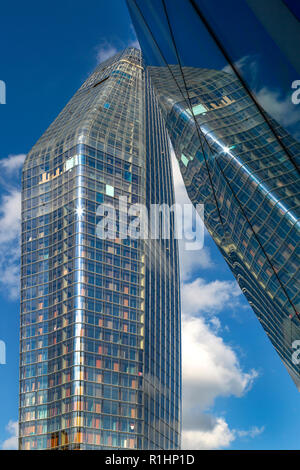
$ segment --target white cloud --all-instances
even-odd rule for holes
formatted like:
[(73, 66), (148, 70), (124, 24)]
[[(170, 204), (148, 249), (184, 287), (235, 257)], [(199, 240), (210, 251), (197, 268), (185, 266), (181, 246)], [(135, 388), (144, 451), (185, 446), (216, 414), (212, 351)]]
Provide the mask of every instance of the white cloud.
[(264, 426), (260, 427), (254, 426), (248, 430), (237, 430), (236, 433), (239, 437), (244, 438), (248, 438), (246, 437), (253, 438), (254, 438), (264, 432), (265, 428)]
[(24, 154), (20, 154), (16, 155), (10, 155), (6, 158), (1, 159), (0, 162), (0, 168), (6, 172), (10, 174), (15, 171), (19, 170), (22, 166), (24, 162), (26, 155)]
[(0, 287), (7, 296), (12, 299), (16, 299), (19, 294), (19, 276), (20, 254), (20, 240), (21, 218), (21, 193), (19, 188), (20, 184), (20, 170), (25, 158), (24, 154), (12, 155), (4, 159), (0, 160), (0, 167), (2, 168), (1, 181), (3, 191), (0, 200)]
[(19, 422), (10, 420), (6, 427), (6, 431), (11, 435), (7, 439), (3, 441), (1, 446), (2, 450), (17, 450), (18, 448), (18, 423)]
[(99, 63), (103, 62), (111, 57), (117, 53), (119, 49), (114, 45), (110, 43), (105, 40), (103, 40), (97, 47), (97, 63)]
[(231, 442), (235, 440), (235, 433), (229, 429), (228, 425), (223, 418), (217, 418), (210, 429), (206, 430), (190, 430), (192, 431), (185, 430), (183, 431), (182, 442), (182, 449), (201, 450), (210, 450), (223, 448), (229, 446)]
[(255, 369), (245, 373), (241, 367), (236, 353), (229, 345), (225, 344), (222, 338), (217, 333), (220, 324), (216, 323), (217, 331), (203, 318), (184, 315), (182, 325), (182, 338), (183, 362), (182, 366), (183, 374), (183, 447), (188, 449), (216, 449), (229, 446), (232, 441), (239, 437), (243, 437), (242, 433), (251, 437), (255, 437), (255, 432), (239, 431), (239, 435), (234, 429), (230, 429), (228, 424), (224, 418), (215, 416), (206, 412), (211, 408), (218, 397), (227, 397), (231, 396), (242, 397), (251, 387), (258, 375)]
[(238, 398), (246, 394), (259, 374), (254, 370), (247, 371), (243, 370), (236, 352), (230, 345), (226, 344), (220, 334), (222, 330), (221, 319), (215, 316), (223, 310), (237, 306), (241, 292), (236, 282), (215, 280), (210, 283), (198, 277), (193, 281), (182, 283), (182, 355), (183, 387), (183, 448), (190, 449), (217, 449), (227, 447), (237, 438), (248, 437), (253, 438), (258, 434), (256, 426), (247, 431), (238, 431), (231, 429), (224, 417), (214, 416), (212, 408), (217, 398), (234, 396)]
[(265, 87), (256, 92), (257, 100), (264, 109), (266, 111), (276, 120), (284, 127), (288, 127), (298, 123), (300, 119), (300, 113), (298, 107), (293, 104), (291, 100), (291, 92), (287, 95), (283, 95), (281, 91), (274, 89), (272, 90)]
[[(249, 72), (249, 77), (251, 77), (251, 86), (254, 88), (256, 85), (259, 68), (258, 66), (259, 64), (259, 59), (260, 59), (258, 55), (248, 55), (241, 58), (234, 63), (235, 67), (238, 71), (243, 72), (246, 70)], [(232, 67), (228, 63), (223, 69), (224, 72), (234, 74), (234, 71)]]
[(244, 439), (249, 438), (253, 439), (264, 432), (264, 427), (259, 428), (255, 426), (250, 429), (245, 431), (231, 430), (224, 418), (221, 417), (214, 419), (207, 415), (208, 427), (201, 430), (184, 430), (182, 438), (182, 449), (201, 450), (211, 450), (225, 448), (238, 438)]
[(132, 33), (133, 38), (128, 40), (128, 42), (126, 43), (117, 39), (113, 39), (109, 40), (105, 39), (102, 39), (96, 48), (96, 53), (97, 63), (101, 63), (128, 47), (134, 47), (140, 50), (140, 46), (138, 41), (134, 34), (134, 30), (132, 29), (133, 35)]
[(137, 39), (130, 41), (127, 47), (133, 47), (137, 49), (140, 49), (140, 45)]
[(4, 194), (1, 199), (0, 210), (0, 245), (14, 240), (19, 237), (20, 229), (21, 205), (21, 192), (15, 189), (11, 189), (8, 194)]
[(241, 294), (241, 291), (238, 285), (235, 281), (223, 281), (217, 280), (207, 283), (203, 278), (198, 278), (189, 283), (187, 282), (182, 285), (181, 295), (182, 297), (182, 303), (184, 311), (189, 314), (195, 314), (203, 312), (215, 314), (223, 310), (226, 304), (230, 308), (238, 305), (238, 298)]
[(188, 281), (196, 273), (201, 269), (211, 269), (213, 266), (213, 261), (212, 261), (209, 249), (205, 246), (198, 251), (187, 251), (185, 248), (185, 241), (179, 240), (180, 263), (181, 281)]
[(183, 392), (183, 401), (187, 409), (191, 409), (195, 407), (203, 411), (212, 405), (217, 396), (228, 396), (233, 395), (239, 397), (243, 395), (250, 387), (257, 376), (257, 372), (253, 370), (247, 373), (242, 370), (237, 356), (235, 352), (229, 345), (225, 344), (222, 338), (215, 333), (207, 322), (202, 318), (190, 317), (184, 316), (182, 325), (183, 331), (182, 346), (183, 344), (183, 379), (184, 383)]
[[(258, 79), (261, 69), (260, 61), (263, 59), (257, 55), (247, 55), (236, 61), (235, 65), (240, 72), (247, 80), (258, 102), (267, 113), (290, 132), (295, 138), (299, 138), (300, 136), (297, 125), (300, 119), (300, 109), (292, 103), (292, 88), (290, 88), (286, 94), (282, 88), (277, 88), (260, 87)], [(229, 64), (222, 69), (228, 73), (235, 73)]]

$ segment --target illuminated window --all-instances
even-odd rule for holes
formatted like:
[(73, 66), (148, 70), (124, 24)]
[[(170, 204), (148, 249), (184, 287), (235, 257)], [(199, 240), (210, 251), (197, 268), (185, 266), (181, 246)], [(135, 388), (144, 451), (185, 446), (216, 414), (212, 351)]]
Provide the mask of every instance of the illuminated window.
[(187, 165), (189, 161), (187, 157), (183, 154), (181, 156), (181, 160), (184, 165), (187, 166)]
[[(202, 104), (199, 104), (192, 107), (193, 114), (196, 115), (194, 116), (201, 114), (205, 114), (207, 110)], [(188, 113), (191, 114), (190, 110), (187, 110)]]
[(114, 187), (110, 186), (111, 185), (106, 184), (106, 195), (113, 197), (114, 197)]
[(66, 159), (65, 166), (65, 170), (67, 171), (74, 167), (76, 165), (78, 165), (78, 156), (76, 155), (72, 157), (67, 160)]

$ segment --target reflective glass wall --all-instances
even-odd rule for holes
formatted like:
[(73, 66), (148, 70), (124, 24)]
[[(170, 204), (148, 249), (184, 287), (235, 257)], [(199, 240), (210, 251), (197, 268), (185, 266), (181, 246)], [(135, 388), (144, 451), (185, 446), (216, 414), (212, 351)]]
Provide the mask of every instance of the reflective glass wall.
[[(153, 176), (151, 190), (147, 182), (146, 173), (153, 157), (169, 176), (165, 198), (173, 198), (166, 135), (157, 106), (146, 94), (144, 70), (140, 51), (130, 48), (100, 65), (74, 96), (27, 156), (23, 171), (22, 206), (22, 261), (20, 387), (20, 449), (95, 449), (160, 447), (173, 448), (179, 445), (180, 375), (180, 327), (178, 293), (177, 250), (173, 239), (171, 256), (163, 244), (158, 247), (159, 260), (169, 256), (170, 279), (167, 296), (160, 261), (152, 271), (156, 290), (149, 289), (149, 243), (145, 240), (126, 236), (120, 221), (126, 209), (119, 204), (119, 196), (128, 204), (145, 204), (161, 186), (159, 173)], [(151, 351), (159, 349), (158, 335), (161, 324), (166, 326), (164, 338), (170, 357), (157, 365), (155, 395), (150, 394), (148, 384), (152, 379), (148, 363)], [(159, 145), (154, 149), (146, 138), (146, 116), (157, 124)], [(99, 223), (106, 214), (116, 225), (107, 225), (108, 237), (100, 236)], [(172, 326), (172, 336), (167, 331)]]
[[(170, 238), (147, 239), (146, 284), (145, 331), (147, 332), (145, 342), (145, 396), (144, 400), (145, 412), (145, 448), (156, 449), (180, 449), (181, 413), (181, 337), (180, 326), (181, 322), (178, 257), (177, 248), (177, 242), (174, 238), (175, 229), (174, 212), (170, 211), (170, 217), (167, 221), (170, 231)], [(172, 172), (166, 131), (153, 90), (150, 78), (147, 73), (146, 78), (146, 138), (148, 153), (151, 157), (147, 158), (146, 175), (147, 212), (151, 213), (150, 205), (171, 208), (174, 203)], [(159, 227), (164, 231), (164, 224)]]
[[(181, 170), (188, 194), (194, 204), (205, 203), (205, 225), (222, 253), (259, 320), (295, 382), (300, 387), (300, 369), (293, 357), (295, 342), (300, 340), (299, 213), (300, 107), (296, 105), (294, 91), (298, 60), (292, 47), (299, 34), (299, 23), (293, 11), (283, 1), (265, 2), (228, 0), (229, 2), (192, 0), (128, 0), (128, 5), (145, 58), (147, 67)], [(289, 25), (289, 31), (283, 42), (279, 24)]]

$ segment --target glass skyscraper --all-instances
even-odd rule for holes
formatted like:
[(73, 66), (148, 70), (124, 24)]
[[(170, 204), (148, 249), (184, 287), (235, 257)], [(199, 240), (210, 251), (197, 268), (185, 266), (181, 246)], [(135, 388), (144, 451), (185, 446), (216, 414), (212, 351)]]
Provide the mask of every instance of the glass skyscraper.
[[(287, 42), (273, 43), (283, 35), (278, 35), (278, 25), (271, 23), (257, 1), (226, 2), (194, 0), (128, 0), (129, 8), (145, 58), (146, 64), (181, 171), (189, 197), (194, 204), (203, 203), (206, 227), (219, 248), (264, 329), (300, 391), (300, 367), (293, 354), (300, 339), (299, 212), (299, 177), (300, 155), (299, 132), (300, 112), (291, 105), (289, 120), (278, 112), (278, 99), (273, 86), (280, 84), (280, 93), (292, 84), (298, 60), (291, 48), (291, 31), (299, 33), (299, 24), (284, 4), (279, 0), (282, 21), (290, 25)], [(235, 41), (237, 33), (233, 11), (241, 13), (241, 21), (244, 27), (243, 40)], [(270, 57), (276, 61), (276, 67), (267, 68), (250, 54), (261, 54), (267, 65)], [(263, 78), (262, 89), (254, 92), (253, 75), (258, 83)], [(263, 29), (253, 12), (257, 14), (268, 32)], [(259, 40), (250, 34), (254, 31)], [(286, 99), (291, 99), (290, 91)]]
[[(145, 72), (140, 51), (129, 48), (98, 66), (31, 150), (25, 161), (22, 178), (21, 350), (20, 357), (20, 449), (174, 449), (180, 447), (181, 411), (181, 366), (179, 278), (177, 245), (174, 236), (174, 219), (170, 221), (171, 235), (168, 240), (126, 236), (123, 222), (127, 206), (173, 204), (173, 185), (166, 131), (149, 77)], [(109, 225), (106, 237), (99, 235), (103, 216), (114, 218), (117, 226)]]

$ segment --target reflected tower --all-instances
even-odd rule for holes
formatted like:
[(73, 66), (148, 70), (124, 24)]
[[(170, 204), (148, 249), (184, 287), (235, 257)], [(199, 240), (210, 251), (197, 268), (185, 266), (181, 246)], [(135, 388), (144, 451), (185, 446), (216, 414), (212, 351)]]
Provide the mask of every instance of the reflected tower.
[[(237, 33), (233, 26), (232, 10), (216, 1), (191, 0), (184, 2), (177, 0), (127, 0), (129, 8), (162, 113), (181, 171), (189, 197), (194, 204), (201, 203), (205, 204), (205, 225), (232, 271), (261, 324), (300, 391), (300, 365), (295, 353), (300, 339), (300, 282), (299, 269), (300, 215), (299, 185), (300, 145), (297, 139), (299, 127), (290, 125), (289, 131), (260, 105), (261, 93), (257, 98), (248, 83), (252, 75), (245, 72), (246, 59), (237, 55), (239, 45), (233, 39)], [(275, 50), (273, 41), (278, 37), (278, 24), (270, 24), (269, 18), (259, 7), (261, 2), (242, 0), (237, 6), (237, 12), (243, 13), (245, 31), (241, 48), (245, 54), (245, 46), (249, 43), (254, 51), (257, 39), (250, 36), (251, 31), (257, 31), (261, 53), (267, 63), (269, 58), (266, 52), (272, 45), (276, 60), (275, 79), (295, 76), (292, 64), (296, 67), (298, 60), (289, 48), (290, 42), (279, 41)], [(278, 1), (286, 24), (290, 24), (289, 37), (293, 30), (295, 38), (299, 32), (299, 25), (283, 2)], [(252, 12), (259, 11), (259, 21), (264, 18), (268, 32), (264, 31)], [(298, 125), (300, 121), (299, 109), (290, 109), (294, 119), (298, 115)], [(264, 77), (264, 95), (270, 78), (266, 73)], [(241, 69), (230, 59), (238, 56)], [(279, 67), (286, 73), (276, 74)], [(292, 80), (287, 83), (290, 89)]]

